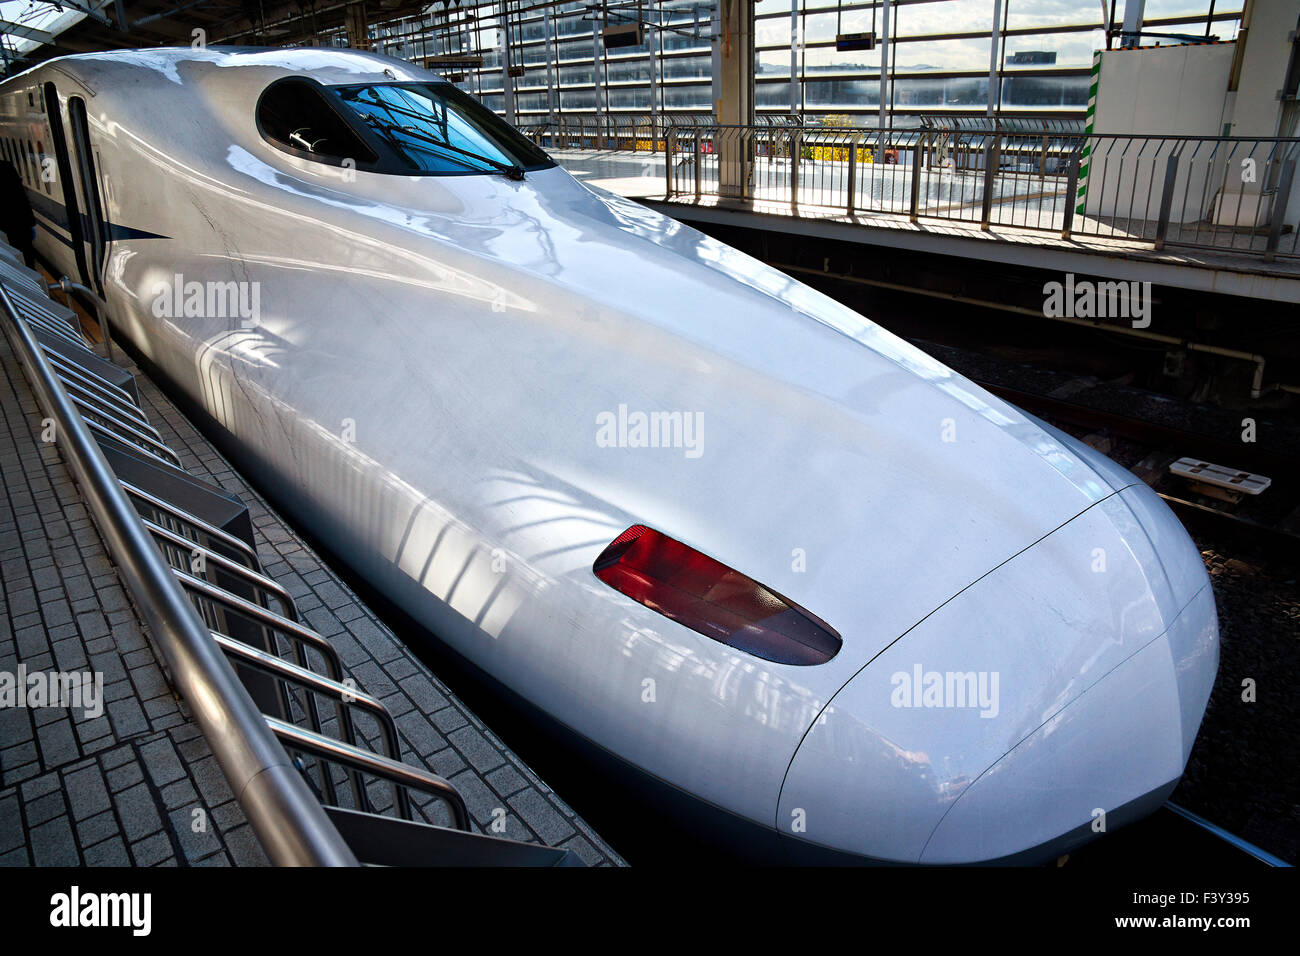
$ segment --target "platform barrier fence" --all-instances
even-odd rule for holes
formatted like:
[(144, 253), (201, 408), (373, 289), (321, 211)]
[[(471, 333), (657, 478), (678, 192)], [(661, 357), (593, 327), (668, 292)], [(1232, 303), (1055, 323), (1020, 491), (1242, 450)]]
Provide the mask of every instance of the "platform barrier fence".
[(1057, 128), (1040, 129), (963, 126), (888, 131), (769, 124), (746, 126), (689, 123), (666, 125), (662, 142), (666, 198), (680, 200), (728, 199), (802, 209), (959, 222), (983, 228), (1010, 227), (1056, 233), (1063, 237), (1086, 236), (1245, 254), (1264, 259), (1299, 257), (1300, 196), (1294, 185), (1300, 138), (1266, 138), (1105, 135)]

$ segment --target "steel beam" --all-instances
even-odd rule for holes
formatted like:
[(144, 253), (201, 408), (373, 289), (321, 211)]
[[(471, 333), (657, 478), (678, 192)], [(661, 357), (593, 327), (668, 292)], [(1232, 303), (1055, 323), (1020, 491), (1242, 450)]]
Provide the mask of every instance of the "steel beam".
[(0, 19), (0, 34), (5, 34), (15, 36), (45, 44), (53, 45), (55, 41), (54, 35), (48, 32)]

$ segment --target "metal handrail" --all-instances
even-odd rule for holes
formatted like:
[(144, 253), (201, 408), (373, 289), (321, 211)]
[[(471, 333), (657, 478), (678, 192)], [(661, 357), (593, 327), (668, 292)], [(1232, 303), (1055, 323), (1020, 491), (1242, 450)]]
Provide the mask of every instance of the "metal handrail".
[(281, 635), (290, 641), (317, 650), (326, 661), (328, 676), (336, 680), (341, 680), (343, 676), (341, 662), (336, 649), (320, 634), (300, 623), (210, 583), (173, 566), (170, 570), (184, 588), (258, 623)]
[(288, 617), (294, 620), (302, 620), (295, 601), (285, 588), (269, 577), (216, 551), (162, 526), (146, 518), (141, 518), (145, 526), (155, 537), (163, 539), (175, 547), (191, 553), (198, 552), (206, 562), (211, 562), (233, 576), (241, 578), (252, 587), (271, 596), (280, 602)]
[(224, 651), (263, 671), (307, 689), (327, 695), (336, 701), (365, 710), (378, 720), (381, 729), (386, 755), (395, 759), (400, 759), (400, 749), (395, 722), (389, 712), (379, 700), (357, 689), (319, 674), (313, 671), (217, 631), (213, 630), (211, 636)]
[[(15, 298), (15, 305), (35, 312), (39, 318), (47, 322), (53, 321), (59, 330), (66, 332), (74, 337), (81, 332), (80, 326), (60, 317), (48, 306), (41, 304), (42, 299), (52, 305), (56, 305), (69, 311), (75, 320), (75, 312), (49, 298), (43, 288), (31, 288), (26, 291), (10, 287), (10, 295)], [(24, 316), (30, 321), (30, 317)]]
[(81, 489), (85, 502), (177, 685), (271, 862), (283, 865), (358, 865), (357, 859), (328, 818), (210, 634), (166, 563), (79, 413), (58, 380), (30, 328), (0, 282), (0, 304), (8, 318), (3, 327), (39, 401), (58, 428), (58, 447)]
[(199, 532), (249, 557), (251, 567), (259, 564), (254, 550), (247, 542), (212, 524), (161, 499), (125, 480), (120, 480), (123, 490), (131, 497), (178, 521), (191, 526)]
[[(85, 425), (95, 431), (100, 432), (113, 439), (128, 445), (134, 450), (150, 457), (170, 467), (180, 467), (180, 460), (170, 448), (162, 447), (174, 460), (171, 460), (143, 445), (132, 442), (106, 425), (88, 418), (83, 418)], [(75, 406), (75, 400), (69, 399)]]
[[(341, 661), (332, 645), (321, 635), (297, 621), (279, 614), (213, 583), (174, 566), (169, 563), (173, 573), (187, 591), (257, 623), (288, 639), (299, 665), (310, 671), (310, 662), (306, 652), (306, 647), (314, 647), (324, 658), (330, 678), (340, 682), (343, 677)], [(324, 726), (315, 699), (310, 697), (306, 700), (306, 715), (314, 731), (318, 731)], [(343, 733), (348, 743), (355, 743), (356, 736), (349, 714), (340, 709), (339, 718)], [(324, 777), (322, 781), (326, 795), (332, 803), (335, 798), (335, 786), (332, 778)], [(353, 778), (352, 785), (359, 805), (364, 798), (362, 784), (359, 778)]]
[(452, 784), (440, 776), (321, 735), (270, 716), (265, 716), (266, 724), (285, 746), (310, 754), (324, 760), (334, 761), (399, 785), (433, 794), (444, 800), (452, 813), (453, 822), (457, 829), (471, 831), (471, 826), (465, 800)]
[(19, 258), (3, 255), (4, 249), (9, 248), (0, 243), (0, 278), (8, 282), (11, 286), (16, 285), (41, 291), (44, 289), (44, 282), (37, 274), (29, 270)]
[(119, 416), (95, 407), (85, 399), (70, 394), (70, 399), (86, 414), (95, 415), (102, 419), (105, 426), (119, 429), (151, 448), (155, 448), (173, 458), (178, 465), (181, 461), (174, 451), (160, 439), (156, 430), (148, 425), (143, 426), (154, 433), (153, 437), (149, 435), (139, 426), (123, 421)]
[[(339, 707), (357, 707), (369, 713), (378, 722), (387, 757), (401, 761), (401, 754), (396, 725), (392, 715), (379, 700), (356, 689), (214, 630), (211, 635), (228, 655), (236, 657), (243, 663), (277, 679), (305, 690), (329, 696)], [(408, 796), (404, 789), (397, 788), (397, 804), (400, 815), (405, 819), (413, 819)]]
[(103, 390), (118, 393), (124, 401), (134, 404), (134, 400), (131, 395), (119, 386), (90, 371), (76, 367), (56, 352), (46, 347), (41, 346), (48, 361), (62, 373), (60, 377), (67, 375), (85, 381), (96, 388), (102, 386)]
[(49, 317), (41, 314), (39, 310), (32, 308), (30, 302), (26, 302), (29, 314), (23, 316), (27, 321), (46, 333), (65, 340), (70, 344), (77, 345), (84, 348), (84, 343), (78, 340), (76, 330), (54, 317)]
[(142, 410), (135, 406), (126, 406), (112, 401), (109, 396), (92, 390), (67, 377), (60, 376), (65, 389), (82, 395), (81, 400), (71, 395), (77, 403), (87, 402), (118, 415), (125, 417), (136, 423), (136, 426), (148, 430), (156, 438), (161, 439), (161, 435), (146, 419)]

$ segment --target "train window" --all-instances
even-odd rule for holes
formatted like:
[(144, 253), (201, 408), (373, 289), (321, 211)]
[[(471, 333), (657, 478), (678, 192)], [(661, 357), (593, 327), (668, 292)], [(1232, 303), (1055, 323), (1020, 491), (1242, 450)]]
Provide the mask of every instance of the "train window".
[(409, 174), (475, 174), (543, 169), (556, 165), (547, 154), (468, 94), (447, 82), (427, 83), (397, 83), (331, 87), (334, 92), (366, 124), (391, 155), (380, 171)]
[(262, 134), (275, 145), (297, 155), (340, 166), (346, 160), (365, 165), (373, 164), (379, 157), (326, 98), (320, 85), (311, 80), (291, 78), (275, 82), (264, 91), (257, 105), (257, 121)]

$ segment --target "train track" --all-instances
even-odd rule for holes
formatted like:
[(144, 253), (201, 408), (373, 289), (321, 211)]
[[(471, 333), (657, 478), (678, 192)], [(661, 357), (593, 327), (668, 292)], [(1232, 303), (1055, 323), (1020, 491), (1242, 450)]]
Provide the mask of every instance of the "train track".
[[(1138, 470), (1193, 532), (1199, 531), (1258, 547), (1273, 554), (1300, 554), (1300, 466), (1293, 457), (1269, 448), (1249, 446), (1139, 418), (1122, 415), (1056, 397), (1028, 392), (1004, 384), (980, 381), (981, 386), (1025, 410), (1058, 425), (1105, 434), (1138, 444), (1149, 452), (1142, 460), (1153, 467)], [(1177, 483), (1164, 473), (1168, 462), (1185, 456), (1269, 476), (1274, 483), (1264, 494), (1269, 496), (1265, 517), (1258, 514), (1253, 502), (1243, 502), (1240, 508), (1199, 494), (1191, 486)]]
[(1225, 870), (1260, 867), (1291, 867), (1291, 864), (1174, 802), (1169, 801), (1145, 820), (1102, 837), (1057, 861), (1057, 865), (1109, 869), (1155, 863), (1185, 863), (1190, 866), (1221, 868)]

